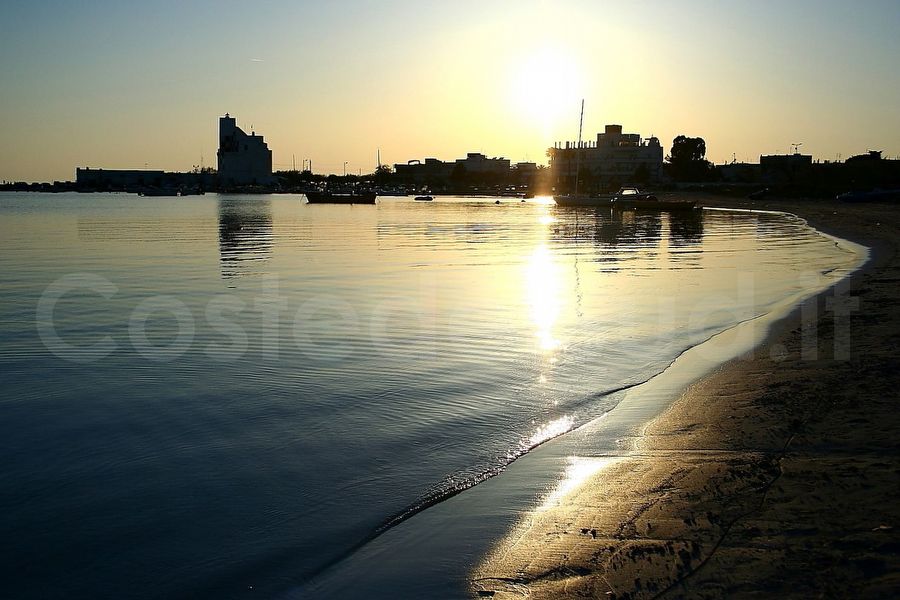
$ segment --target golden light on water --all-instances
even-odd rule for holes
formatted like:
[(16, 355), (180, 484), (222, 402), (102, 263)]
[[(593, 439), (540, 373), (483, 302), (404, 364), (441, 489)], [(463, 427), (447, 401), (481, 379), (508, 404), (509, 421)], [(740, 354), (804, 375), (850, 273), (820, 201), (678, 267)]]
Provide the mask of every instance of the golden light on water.
[(559, 347), (560, 343), (554, 336), (553, 329), (562, 309), (561, 287), (559, 267), (554, 261), (550, 251), (545, 243), (536, 248), (528, 260), (526, 271), (527, 293), (527, 301), (530, 307), (531, 318), (537, 330), (538, 346), (543, 352), (550, 352)]
[(522, 444), (527, 448), (532, 448), (540, 444), (571, 430), (574, 425), (574, 418), (570, 415), (566, 415), (546, 423), (538, 427), (529, 439)]

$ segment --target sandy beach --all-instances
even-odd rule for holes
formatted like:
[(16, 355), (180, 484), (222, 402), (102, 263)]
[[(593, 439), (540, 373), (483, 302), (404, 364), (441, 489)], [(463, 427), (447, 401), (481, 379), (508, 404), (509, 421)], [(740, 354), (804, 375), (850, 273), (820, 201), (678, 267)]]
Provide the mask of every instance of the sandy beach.
[(900, 268), (896, 261), (900, 239), (900, 217), (892, 205), (850, 205), (827, 201), (769, 200), (756, 202), (710, 197), (704, 205), (788, 211), (803, 218), (818, 230), (871, 247), (873, 256), (864, 269), (810, 302), (805, 325), (799, 308), (773, 330), (764, 346), (689, 386), (669, 409), (645, 428), (633, 455), (611, 461), (551, 508), (534, 513), (506, 537), (472, 573), (473, 595), (500, 598), (690, 598), (825, 597), (882, 598), (900, 595), (900, 478), (897, 399), (900, 383), (896, 355), (900, 345)]

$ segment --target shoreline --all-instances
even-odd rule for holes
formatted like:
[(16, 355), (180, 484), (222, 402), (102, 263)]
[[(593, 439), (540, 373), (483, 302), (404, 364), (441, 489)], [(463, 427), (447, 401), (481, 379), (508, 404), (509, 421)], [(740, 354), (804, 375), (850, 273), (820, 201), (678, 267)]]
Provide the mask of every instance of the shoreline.
[[(473, 573), (473, 593), (481, 596), (553, 598), (583, 595), (610, 598), (777, 596), (841, 595), (880, 597), (900, 590), (900, 538), (894, 526), (900, 515), (892, 500), (900, 480), (891, 397), (900, 380), (891, 367), (892, 349), (900, 347), (900, 317), (890, 310), (900, 292), (900, 270), (890, 264), (898, 249), (900, 221), (888, 205), (849, 205), (819, 201), (754, 201), (707, 197), (704, 205), (781, 211), (797, 215), (820, 232), (870, 246), (870, 261), (836, 285), (849, 290), (850, 348), (841, 347), (841, 324), (835, 334), (833, 286), (807, 301), (817, 316), (802, 330), (800, 306), (775, 324), (751, 358), (737, 358), (690, 385), (671, 407), (644, 428), (634, 455), (598, 465), (587, 481), (551, 508), (531, 515), (526, 528), (508, 535)], [(811, 322), (816, 326), (818, 350), (814, 361), (808, 340)], [(877, 369), (876, 381), (863, 369)]]

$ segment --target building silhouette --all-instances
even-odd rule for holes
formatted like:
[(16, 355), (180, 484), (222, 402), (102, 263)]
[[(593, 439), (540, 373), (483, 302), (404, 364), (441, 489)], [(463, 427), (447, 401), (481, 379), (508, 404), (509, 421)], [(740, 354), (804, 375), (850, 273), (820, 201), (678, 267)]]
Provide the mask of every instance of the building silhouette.
[(217, 153), (219, 182), (221, 186), (252, 185), (271, 185), (274, 181), (272, 174), (272, 153), (265, 142), (263, 136), (257, 136), (253, 131), (249, 136), (236, 125), (236, 119), (227, 114), (219, 119), (219, 148)]
[(510, 175), (510, 160), (502, 157), (489, 158), (481, 153), (467, 153), (466, 158), (461, 158), (454, 161), (444, 161), (434, 158), (426, 158), (423, 162), (419, 160), (412, 160), (405, 164), (395, 164), (394, 166), (398, 179), (411, 183), (424, 184), (438, 182), (447, 182), (461, 174), (477, 177), (487, 176), (499, 180)]
[(614, 187), (627, 183), (638, 183), (659, 180), (663, 163), (663, 149), (657, 137), (642, 139), (639, 134), (622, 132), (622, 125), (606, 125), (604, 132), (597, 134), (596, 142), (589, 141), (577, 142), (559, 142), (548, 150), (553, 179), (557, 190), (568, 190), (574, 188), (577, 164), (580, 171), (580, 184), (584, 191)]
[(217, 188), (217, 174), (207, 171), (183, 172), (169, 172), (158, 170), (120, 169), (110, 169), (83, 167), (76, 167), (76, 175), (75, 188), (84, 191), (97, 191), (145, 193), (151, 190), (167, 190), (170, 194), (211, 190)]

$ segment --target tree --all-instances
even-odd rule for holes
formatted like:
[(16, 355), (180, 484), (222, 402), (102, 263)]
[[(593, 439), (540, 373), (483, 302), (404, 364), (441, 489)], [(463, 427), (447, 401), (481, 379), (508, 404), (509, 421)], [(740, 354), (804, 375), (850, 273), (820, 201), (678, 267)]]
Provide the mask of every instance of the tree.
[(388, 165), (379, 165), (376, 169), (373, 175), (373, 178), (376, 184), (383, 185), (389, 183), (391, 179), (393, 173), (393, 169)]
[(681, 135), (674, 138), (670, 156), (668, 157), (669, 165), (669, 170), (674, 179), (681, 181), (701, 181), (708, 178), (711, 168), (710, 163), (705, 160), (706, 146), (704, 139), (699, 137), (694, 138)]
[(695, 138), (687, 137), (683, 135), (678, 135), (673, 141), (670, 160), (673, 164), (680, 163), (701, 161), (705, 159), (706, 147), (704, 139), (699, 137)]

